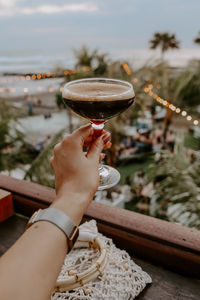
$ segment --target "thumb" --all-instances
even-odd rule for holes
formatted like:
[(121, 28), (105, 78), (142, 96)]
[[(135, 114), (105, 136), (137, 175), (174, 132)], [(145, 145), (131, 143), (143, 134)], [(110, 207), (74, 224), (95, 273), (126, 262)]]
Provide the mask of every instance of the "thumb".
[(87, 158), (93, 160), (98, 163), (99, 163), (99, 161), (100, 155), (104, 147), (104, 145), (103, 136), (98, 137), (95, 141), (94, 141), (89, 149), (87, 154)]

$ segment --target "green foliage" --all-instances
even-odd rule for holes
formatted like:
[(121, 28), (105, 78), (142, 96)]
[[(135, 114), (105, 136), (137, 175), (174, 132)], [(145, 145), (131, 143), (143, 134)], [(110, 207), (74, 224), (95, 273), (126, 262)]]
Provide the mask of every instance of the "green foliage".
[(30, 168), (27, 172), (25, 176), (25, 179), (27, 179), (45, 186), (54, 187), (54, 175), (49, 161), (51, 157), (53, 154), (53, 149), (55, 145), (62, 137), (66, 129), (63, 129), (57, 133), (46, 147), (37, 157), (33, 162)]
[(200, 147), (200, 138), (195, 138), (193, 134), (190, 132), (186, 134), (185, 133), (184, 142), (184, 146), (187, 148), (192, 149), (194, 150), (199, 151)]
[(82, 46), (82, 48), (78, 50), (76, 49), (74, 49), (74, 54), (77, 61), (76, 64), (76, 68), (83, 67), (83, 66), (92, 68), (92, 62), (96, 56), (97, 50), (91, 51), (85, 46)]
[(191, 156), (187, 154), (187, 150), (183, 147), (183, 143), (180, 139), (175, 148), (175, 152), (171, 153), (167, 151), (162, 151), (154, 164), (151, 165), (147, 173), (147, 183), (153, 182), (153, 189), (150, 194), (150, 201), (149, 214), (156, 217), (161, 217), (165, 216), (169, 221), (179, 223), (186, 226), (200, 228), (200, 161), (197, 159), (191, 161)]
[(181, 105), (183, 108), (186, 107), (196, 106), (199, 105), (200, 93), (200, 66), (198, 65), (197, 67), (193, 66), (193, 68), (188, 67), (188, 69), (184, 70), (174, 81), (174, 96), (176, 100), (176, 103)]
[(125, 165), (123, 162), (119, 165), (117, 169), (119, 170), (121, 177), (120, 182), (121, 184), (125, 184), (126, 179), (129, 178), (132, 182), (132, 180), (134, 176), (137, 172), (146, 172), (148, 169), (149, 165), (153, 163), (153, 159), (147, 154), (144, 155), (139, 157), (139, 154), (137, 157), (135, 154), (135, 158), (131, 160), (129, 160), (129, 162), (127, 158), (127, 163)]
[[(102, 53), (100, 54), (97, 49), (90, 51), (86, 46), (82, 46), (82, 48), (78, 50), (75, 49), (74, 52), (76, 60), (76, 67), (80, 72), (85, 71), (83, 72), (90, 76), (86, 76), (86, 77), (99, 76), (106, 74), (108, 67), (108, 62), (107, 53)], [(81, 79), (83, 75), (84, 74), (82, 74)]]
[(96, 55), (97, 65), (94, 69), (94, 75), (97, 76), (101, 76), (105, 74), (106, 74), (108, 68), (107, 55), (106, 53), (100, 54), (97, 53)]
[(0, 171), (5, 170), (11, 170), (17, 167), (18, 164), (21, 163), (23, 164), (30, 163), (32, 159), (35, 155), (34, 151), (30, 147), (24, 140), (24, 134), (17, 129), (17, 120), (15, 116), (11, 111), (9, 106), (5, 102), (1, 100), (0, 103)]
[(56, 96), (56, 103), (59, 109), (63, 108), (64, 106), (63, 99), (62, 98), (62, 94), (61, 93), (57, 93)]

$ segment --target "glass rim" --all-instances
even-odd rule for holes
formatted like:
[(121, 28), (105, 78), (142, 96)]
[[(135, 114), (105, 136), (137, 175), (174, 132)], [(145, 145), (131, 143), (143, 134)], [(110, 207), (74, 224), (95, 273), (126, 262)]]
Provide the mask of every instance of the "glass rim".
[[(121, 93), (122, 94), (126, 94), (131, 92), (133, 93), (133, 97), (135, 97), (135, 93), (133, 87), (133, 85), (129, 82), (124, 80), (102, 77), (91, 77), (93, 78), (88, 78), (76, 79), (68, 82), (64, 85), (62, 95), (63, 95), (68, 88), (70, 86), (77, 83), (86, 82), (101, 82), (106, 84), (106, 82), (109, 82), (111, 84), (115, 84), (115, 83), (120, 85), (120, 84), (127, 87), (127, 89), (126, 91)], [(99, 98), (103, 99), (109, 96), (105, 95), (107, 96), (101, 95), (103, 96), (99, 96)]]
[(71, 84), (75, 84), (76, 82), (89, 81), (110, 81), (118, 83), (121, 83), (126, 85), (133, 89), (133, 85), (130, 82), (123, 80), (103, 77), (95, 78), (97, 77), (91, 77), (93, 78), (88, 78), (76, 79), (68, 82), (64, 85), (65, 87)]

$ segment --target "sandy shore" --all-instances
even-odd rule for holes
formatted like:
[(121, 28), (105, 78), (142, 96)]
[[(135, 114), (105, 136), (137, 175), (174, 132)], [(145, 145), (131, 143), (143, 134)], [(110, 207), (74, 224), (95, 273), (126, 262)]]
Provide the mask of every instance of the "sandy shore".
[(17, 96), (9, 97), (5, 98), (3, 97), (0, 99), (5, 99), (6, 103), (7, 103), (19, 111), (24, 115), (28, 114), (29, 109), (29, 105), (32, 104), (33, 110), (33, 114), (42, 114), (51, 113), (59, 110), (58, 109), (56, 102), (56, 96), (57, 92), (51, 92), (53, 93), (46, 92), (41, 93), (43, 92), (31, 95)]

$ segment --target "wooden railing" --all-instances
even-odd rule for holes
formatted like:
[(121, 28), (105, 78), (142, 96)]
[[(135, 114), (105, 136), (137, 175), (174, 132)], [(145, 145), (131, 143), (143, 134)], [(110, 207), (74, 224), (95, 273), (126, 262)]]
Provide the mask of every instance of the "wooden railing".
[[(161, 265), (165, 267), (181, 273), (200, 278), (200, 231), (147, 216), (122, 209), (108, 206), (94, 202), (92, 202), (88, 208), (84, 216), (84, 220), (95, 219), (98, 224), (99, 231), (109, 237), (111, 237), (118, 246), (126, 250), (131, 254)], [(55, 198), (55, 192), (53, 189), (33, 183), (15, 179), (4, 175), (0, 175), (0, 188), (4, 189), (11, 192), (13, 196), (15, 211), (30, 217), (32, 213), (39, 208), (44, 208), (49, 206)]]

